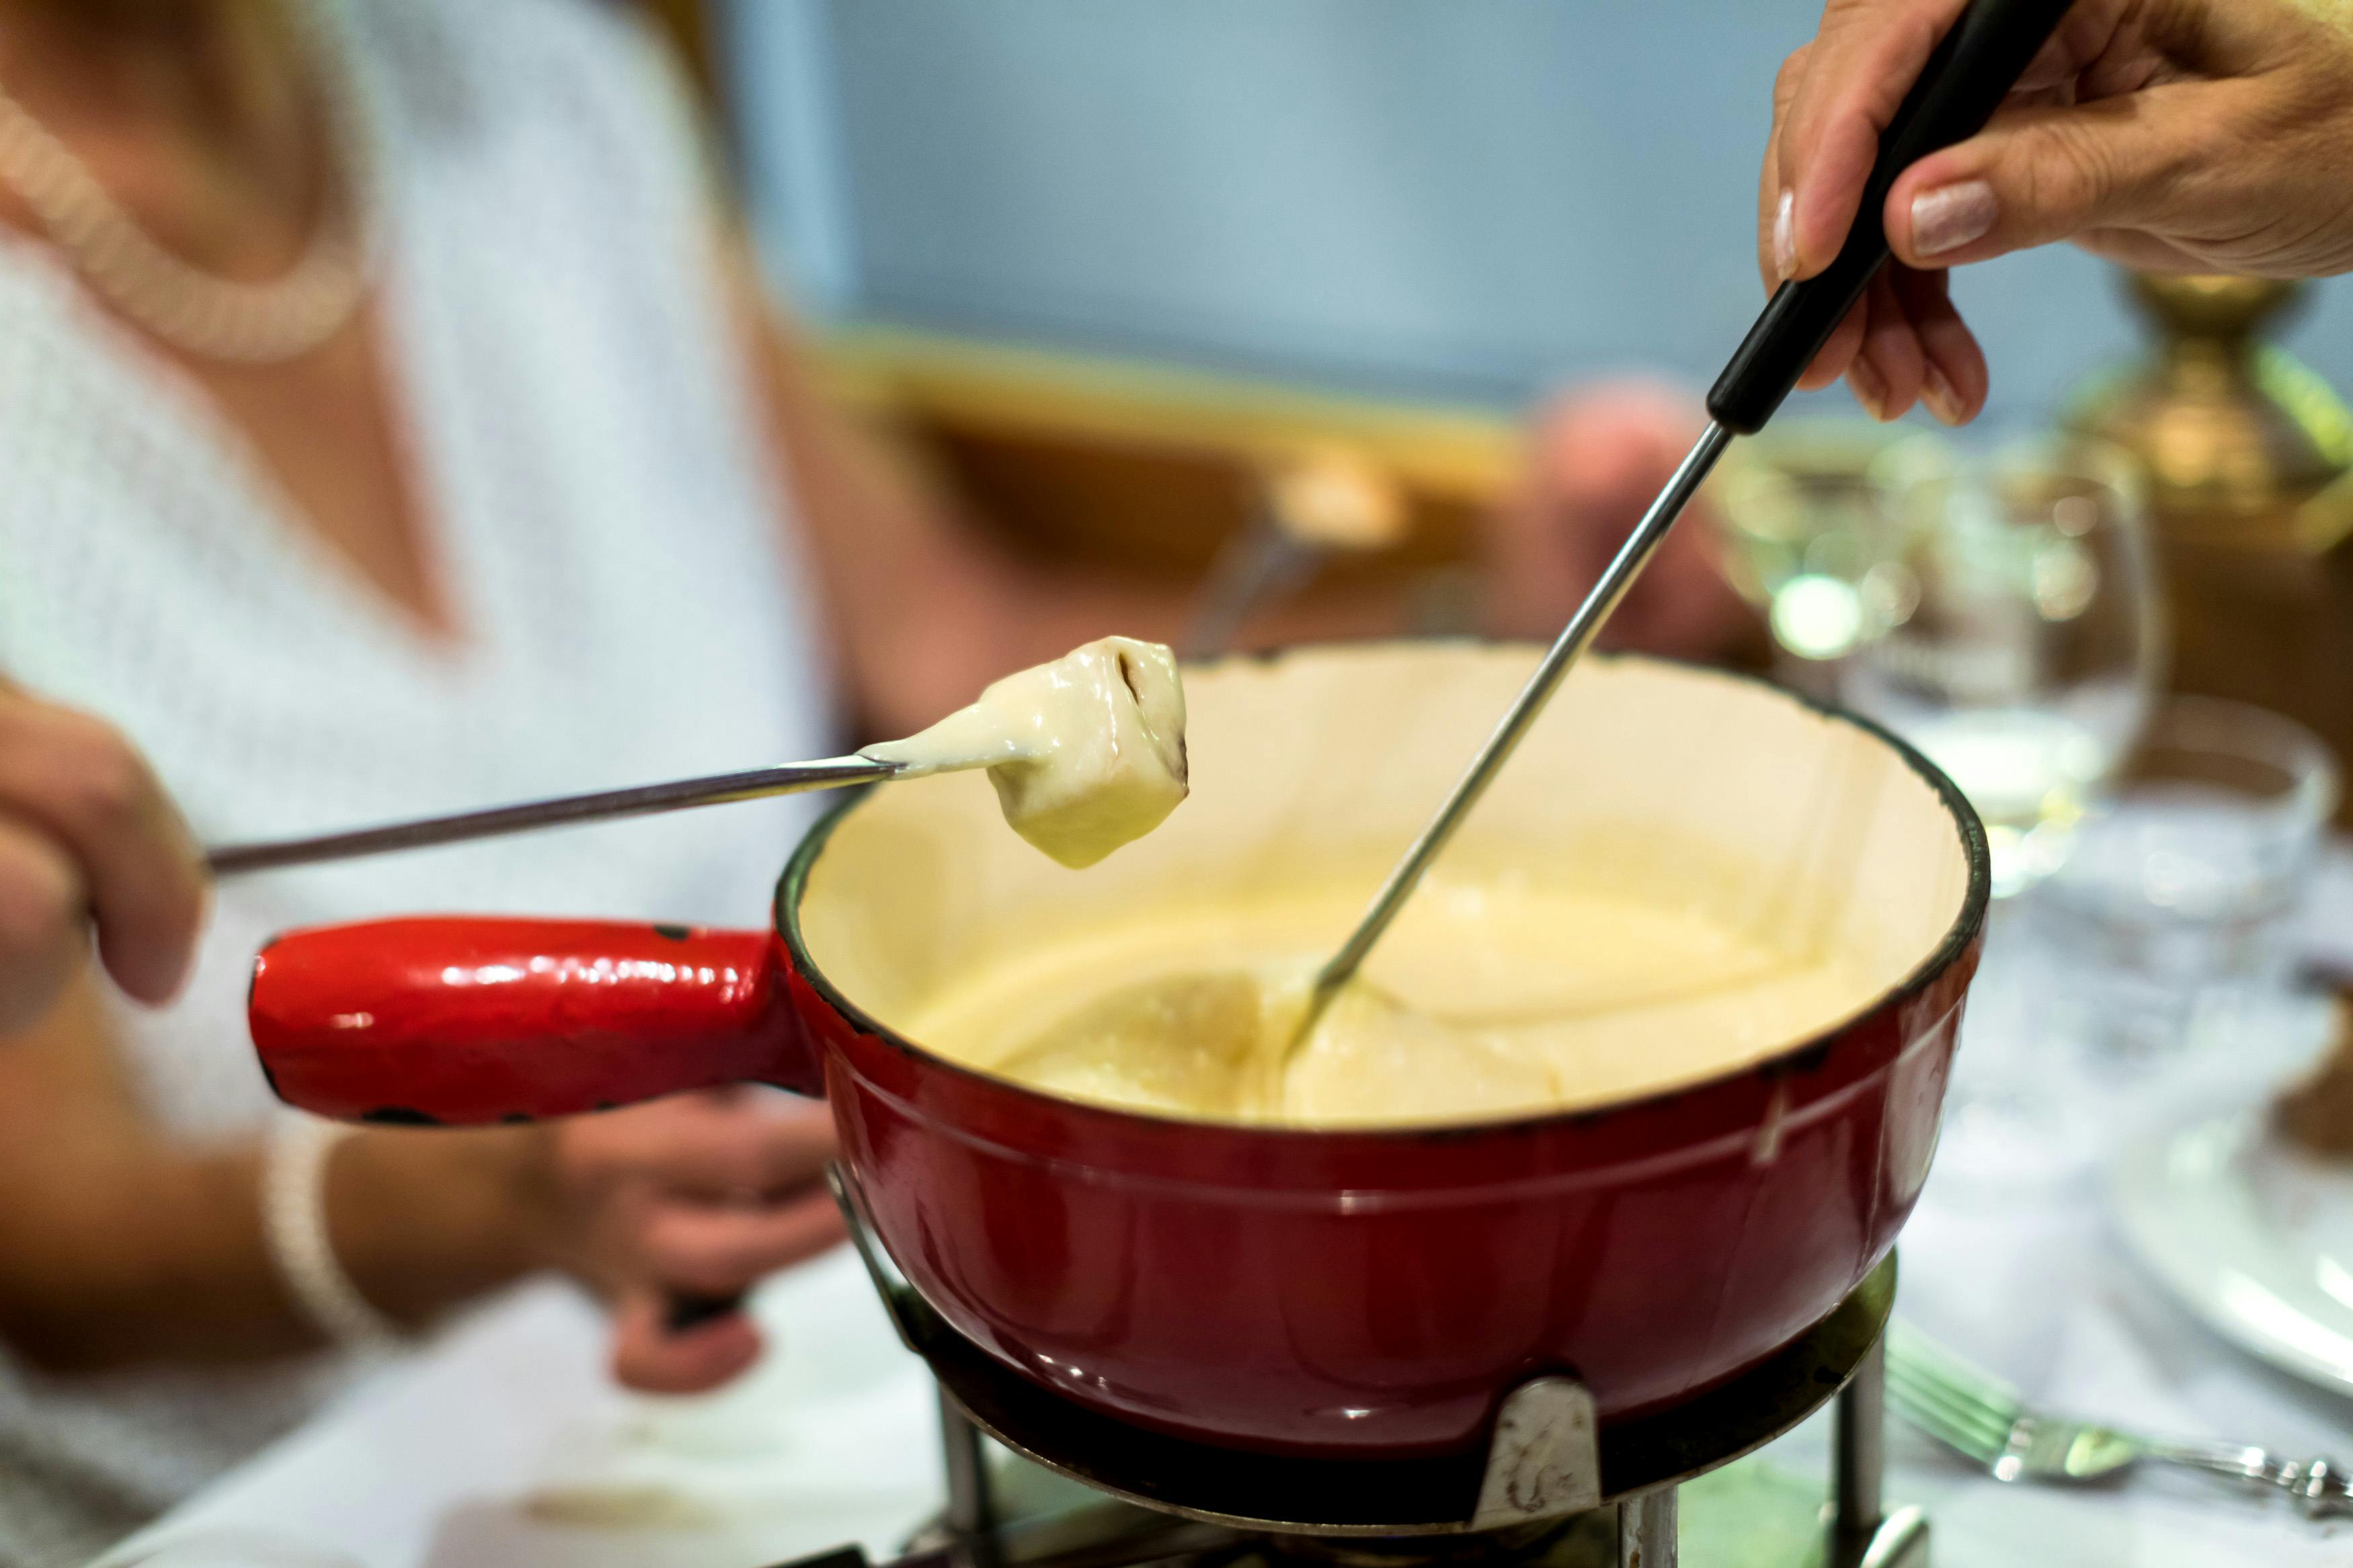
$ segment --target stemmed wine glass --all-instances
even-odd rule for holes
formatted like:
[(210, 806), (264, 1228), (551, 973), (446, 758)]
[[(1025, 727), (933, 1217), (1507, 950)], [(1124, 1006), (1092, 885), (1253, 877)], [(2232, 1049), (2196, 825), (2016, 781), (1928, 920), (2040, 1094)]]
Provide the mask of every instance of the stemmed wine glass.
[(1712, 488), (1727, 573), (1738, 591), (1764, 615), (1773, 637), (1776, 680), (1818, 698), (1832, 696), (1838, 665), (1875, 632), (1883, 610), (1872, 574), (1889, 552), (1889, 475), (1926, 463), (1945, 448), (1942, 437), (1912, 426), (1881, 425), (1859, 418), (1814, 417), (1782, 420), (1729, 451)]
[(2161, 682), (2165, 641), (2140, 484), (2122, 455), (2094, 443), (2050, 437), (2012, 442), (1974, 459), (1935, 447), (1911, 451), (1911, 471), (1889, 474), (1889, 552), (1868, 571), (1868, 592), (1882, 617), (1841, 671), (1841, 700), (1911, 741), (1957, 782), (1986, 823), (1993, 858), (1996, 897), (2009, 899), (2052, 874), (2064, 859), (2076, 820), (2141, 732)]
[(2081, 820), (2100, 797), (2146, 726), (2162, 681), (2166, 640), (2142, 488), (2124, 456), (2096, 444), (2049, 435), (2010, 442), (1979, 455), (1918, 447), (1894, 456), (1905, 471), (1883, 472), (1891, 524), (1885, 554), (1865, 573), (1876, 622), (1839, 671), (1841, 700), (1907, 739), (1953, 778), (1986, 823), (1997, 902), (1947, 1110), (1938, 1167), (1963, 1178), (1999, 1184), (2088, 1173), (2102, 1133), (2085, 1071), (2046, 1026), (2051, 991), (2066, 984), (2021, 918), (2019, 897), (2063, 866)]

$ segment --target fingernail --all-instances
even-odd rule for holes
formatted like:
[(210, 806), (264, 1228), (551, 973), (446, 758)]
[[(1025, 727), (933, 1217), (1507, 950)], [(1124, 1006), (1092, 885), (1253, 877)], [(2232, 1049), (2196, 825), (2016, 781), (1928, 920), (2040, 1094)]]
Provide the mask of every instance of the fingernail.
[(1850, 365), (1846, 374), (1851, 389), (1857, 401), (1874, 420), (1885, 421), (1886, 390), (1883, 381), (1868, 361), (1858, 356)]
[(1955, 250), (1984, 237), (1992, 229), (1998, 216), (1998, 203), (1992, 188), (1987, 182), (1972, 180), (1927, 191), (1915, 196), (1911, 208), (1914, 248), (1924, 258)]
[(1794, 191), (1785, 189), (1780, 195), (1777, 207), (1773, 231), (1773, 252), (1778, 279), (1786, 281), (1795, 275), (1798, 266), (1794, 228)]
[(1960, 399), (1947, 375), (1931, 361), (1925, 365), (1921, 397), (1934, 416), (1947, 426), (1957, 426), (1962, 423), (1964, 411)]

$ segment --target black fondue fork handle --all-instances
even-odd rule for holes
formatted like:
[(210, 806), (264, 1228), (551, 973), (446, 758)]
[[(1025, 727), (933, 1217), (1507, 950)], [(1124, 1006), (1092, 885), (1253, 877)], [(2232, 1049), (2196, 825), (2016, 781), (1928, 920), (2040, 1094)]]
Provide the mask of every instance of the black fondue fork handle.
[(1937, 46), (1884, 132), (1852, 226), (1838, 256), (1820, 274), (1780, 286), (1707, 395), (1707, 410), (1717, 424), (1737, 435), (1753, 435), (1764, 426), (1890, 255), (1882, 216), (1889, 191), (1900, 174), (1927, 154), (1968, 138), (1981, 130), (2067, 12), (2072, 0), (1973, 0)]

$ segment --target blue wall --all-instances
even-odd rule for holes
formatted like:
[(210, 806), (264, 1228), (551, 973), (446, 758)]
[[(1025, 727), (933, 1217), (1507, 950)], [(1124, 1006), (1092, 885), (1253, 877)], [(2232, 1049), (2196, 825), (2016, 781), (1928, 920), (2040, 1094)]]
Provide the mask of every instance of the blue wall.
[[(1701, 384), (1714, 374), (1762, 302), (1753, 260), (1753, 197), (1775, 67), (1819, 16), (1819, 0), (738, 0), (734, 19), (748, 169), (763, 237), (808, 307), (1118, 351), (1137, 351), (1346, 387), (1514, 405), (1570, 375), (1656, 366)], [(2132, 348), (2135, 331), (2104, 266), (2065, 249), (2004, 260), (1961, 274), (1956, 289), (1993, 358), (1997, 416), (2034, 417), (2090, 366)], [(2338, 385), (2353, 388), (2353, 299), (2324, 284), (2291, 342)]]

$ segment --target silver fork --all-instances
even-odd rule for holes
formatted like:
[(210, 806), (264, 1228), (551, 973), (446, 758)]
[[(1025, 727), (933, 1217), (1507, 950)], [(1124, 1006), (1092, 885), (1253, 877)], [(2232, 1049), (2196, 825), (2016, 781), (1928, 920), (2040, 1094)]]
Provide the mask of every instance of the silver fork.
[(2060, 1418), (2028, 1408), (2016, 1390), (1897, 1320), (1888, 1329), (1884, 1390), (1891, 1405), (1908, 1421), (2003, 1481), (2087, 1484), (2116, 1479), (2144, 1461), (2178, 1467), (2285, 1492), (2308, 1518), (2353, 1515), (2353, 1476), (2324, 1458), (2300, 1461), (2278, 1458), (2259, 1447), (2149, 1438), (2113, 1428)]

